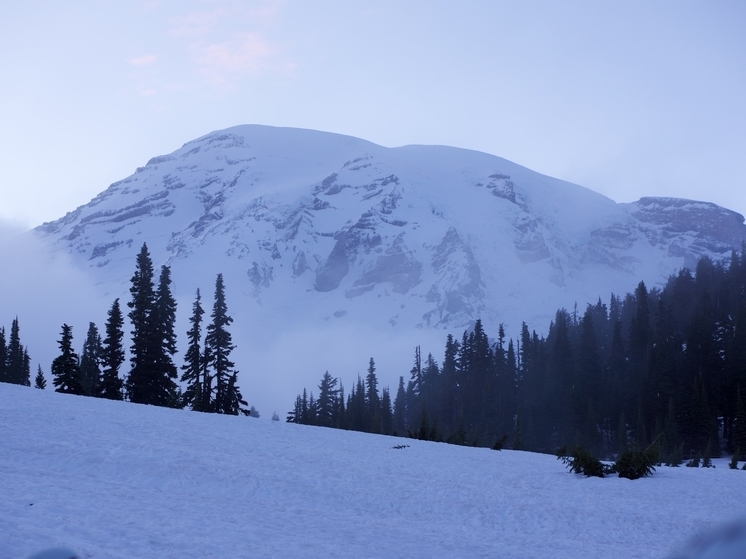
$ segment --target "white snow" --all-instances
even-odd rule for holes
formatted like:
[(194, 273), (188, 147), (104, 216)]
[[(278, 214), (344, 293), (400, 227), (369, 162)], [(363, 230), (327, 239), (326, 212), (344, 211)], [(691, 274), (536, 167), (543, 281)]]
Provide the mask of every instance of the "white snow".
[(84, 398), (0, 383), (0, 558), (21, 558), (46, 547), (67, 547), (90, 559), (251, 557), (494, 558), (665, 558), (701, 529), (715, 527), (744, 512), (746, 472), (729, 470), (722, 458), (715, 469), (659, 468), (652, 478), (637, 480), (584, 478), (570, 473), (553, 456), (513, 451), (495, 451), (237, 417), (220, 416)]

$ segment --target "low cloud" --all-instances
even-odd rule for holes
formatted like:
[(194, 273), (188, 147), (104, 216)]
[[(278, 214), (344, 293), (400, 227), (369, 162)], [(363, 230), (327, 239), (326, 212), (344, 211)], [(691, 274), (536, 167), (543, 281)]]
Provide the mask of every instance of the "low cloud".
[(5, 327), (7, 333), (14, 318), (18, 317), (21, 342), (29, 351), (33, 376), (39, 363), (49, 379), (50, 362), (57, 354), (57, 342), (62, 323), (74, 326), (75, 346), (79, 352), (89, 322), (96, 322), (100, 327), (104, 324), (109, 303), (98, 297), (96, 286), (61, 253), (54, 254), (29, 231), (22, 231), (14, 224), (0, 220), (0, 259), (3, 263), (3, 272), (0, 277), (0, 327)]

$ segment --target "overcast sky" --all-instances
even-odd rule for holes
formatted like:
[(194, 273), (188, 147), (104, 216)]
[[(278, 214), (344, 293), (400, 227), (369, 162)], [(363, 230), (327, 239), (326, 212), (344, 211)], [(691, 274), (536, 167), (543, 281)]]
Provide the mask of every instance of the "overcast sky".
[(169, 153), (191, 139), (217, 129), (247, 123), (300, 127), (354, 135), (383, 145), (446, 144), (499, 155), (540, 172), (587, 186), (623, 203), (649, 194), (709, 200), (746, 214), (746, 5), (745, 1), (519, 1), (297, 0), (41, 1), (27, 0), (0, 5), (0, 218), (30, 227), (62, 216), (159, 154)]

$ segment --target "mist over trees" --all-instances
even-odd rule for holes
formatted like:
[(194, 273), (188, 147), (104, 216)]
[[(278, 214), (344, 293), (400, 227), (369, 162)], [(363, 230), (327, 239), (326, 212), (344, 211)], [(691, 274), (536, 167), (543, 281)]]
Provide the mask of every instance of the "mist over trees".
[[(171, 290), (171, 275), (169, 266), (161, 266), (156, 287), (154, 269), (147, 245), (143, 245), (136, 259), (136, 266), (131, 281), (128, 319), (131, 325), (130, 371), (123, 374), (122, 367), (126, 359), (124, 343), (124, 319), (119, 299), (115, 299), (107, 313), (103, 340), (96, 323), (89, 323), (80, 356), (73, 347), (73, 327), (63, 323), (58, 344), (60, 353), (51, 363), (54, 390), (58, 392), (169, 407), (188, 407), (196, 411), (238, 415), (259, 415), (255, 408), (249, 408), (238, 387), (236, 366), (229, 358), (234, 348), (229, 328), (233, 320), (228, 313), (222, 274), (218, 274), (215, 285), (215, 301), (204, 341), (201, 328), (203, 311), (199, 289), (187, 335), (189, 346), (185, 356), (181, 381), (187, 384), (183, 395), (178, 383), (178, 369), (174, 361), (177, 338), (175, 331), (176, 303)], [(30, 360), (27, 350), (20, 342), (18, 317), (12, 323), (9, 338), (4, 327), (0, 327), (0, 381), (30, 386)], [(46, 389), (47, 383), (40, 364), (35, 379), (35, 388)]]
[(315, 393), (304, 388), (286, 419), (291, 422), (490, 447), (501, 441), (517, 449), (552, 452), (564, 445), (578, 445), (599, 456), (612, 457), (631, 445), (643, 448), (654, 442), (659, 447), (661, 460), (673, 464), (698, 456), (746, 449), (746, 261), (743, 251), (733, 253), (727, 266), (703, 257), (693, 272), (685, 268), (670, 278), (663, 289), (650, 289), (642, 282), (624, 298), (613, 294), (605, 304), (601, 299), (580, 311), (558, 310), (544, 337), (522, 324), (518, 340), (506, 340), (502, 325), (491, 340), (480, 320), (458, 340), (448, 334), (440, 363), (430, 353), (423, 359), (419, 346), (414, 351), (413, 365), (407, 376), (401, 375), (393, 402), (387, 387), (379, 393), (373, 358), (364, 381), (359, 377), (347, 396), (340, 381), (325, 372)]

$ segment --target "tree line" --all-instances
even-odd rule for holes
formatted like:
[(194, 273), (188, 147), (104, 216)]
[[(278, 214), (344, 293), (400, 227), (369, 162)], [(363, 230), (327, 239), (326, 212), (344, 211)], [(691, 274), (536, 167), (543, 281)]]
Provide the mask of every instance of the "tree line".
[[(58, 343), (60, 352), (50, 366), (56, 392), (82, 395), (168, 407), (188, 407), (196, 411), (248, 416), (249, 410), (237, 383), (237, 371), (229, 356), (235, 348), (228, 328), (233, 320), (228, 314), (223, 277), (220, 273), (216, 277), (213, 308), (204, 338), (202, 332), (204, 311), (199, 288), (196, 293), (188, 334), (188, 346), (180, 379), (185, 385), (184, 391), (178, 384), (179, 371), (173, 359), (177, 352), (175, 327), (176, 303), (171, 291), (171, 268), (162, 265), (156, 286), (154, 267), (147, 247), (144, 243), (136, 259), (136, 268), (131, 280), (128, 318), (131, 324), (130, 369), (125, 374), (124, 318), (119, 299), (115, 299), (108, 311), (103, 340), (96, 323), (90, 322), (80, 356), (74, 351), (72, 327), (64, 323)], [(7, 345), (4, 329), (0, 329), (0, 381), (30, 386), (29, 354), (19, 342), (18, 319), (14, 319)], [(39, 365), (35, 383), (37, 388), (46, 388), (46, 381)]]
[(679, 464), (682, 458), (746, 450), (746, 415), (743, 392), (746, 388), (746, 261), (743, 246), (741, 252), (734, 251), (726, 264), (703, 257), (693, 272), (686, 268), (671, 277), (662, 289), (649, 289), (641, 281), (633, 293), (588, 305), (583, 312), (558, 310), (544, 337), (522, 324), (519, 338), (506, 340), (502, 324), (491, 340), (479, 320), (458, 339), (448, 334), (440, 364), (430, 353), (424, 360), (418, 346), (407, 382), (401, 375), (393, 402), (386, 387), (379, 393), (373, 358), (364, 380), (359, 378), (346, 398), (340, 381), (325, 372), (316, 396), (304, 389), (287, 418), (292, 422), (484, 446), (508, 444), (517, 449), (552, 452), (564, 445), (579, 445), (598, 456), (615, 457), (631, 444), (643, 449), (655, 442), (663, 461)]

